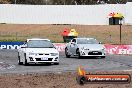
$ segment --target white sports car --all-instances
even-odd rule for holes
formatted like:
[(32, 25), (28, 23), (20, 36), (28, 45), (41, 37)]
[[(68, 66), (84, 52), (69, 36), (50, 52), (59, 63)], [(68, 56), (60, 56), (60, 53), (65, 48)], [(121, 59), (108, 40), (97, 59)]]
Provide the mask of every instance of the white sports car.
[(18, 49), (18, 64), (21, 65), (21, 64), (28, 65), (30, 63), (36, 63), (34, 64), (39, 63), (51, 63), (49, 64), (53, 63), (57, 65), (59, 64), (59, 53), (52, 43), (51, 43), (49, 39), (44, 39), (35, 38), (31, 39), (27, 39), (26, 43), (22, 45), (20, 49)]
[(75, 38), (70, 41), (72, 42), (70, 42), (66, 45), (65, 52), (66, 57), (69, 58), (71, 56), (78, 56), (78, 58), (81, 58), (83, 56), (93, 56), (98, 57), (105, 58), (106, 55), (105, 54), (106, 50), (105, 52), (105, 48), (104, 45), (100, 44), (96, 39), (92, 38)]

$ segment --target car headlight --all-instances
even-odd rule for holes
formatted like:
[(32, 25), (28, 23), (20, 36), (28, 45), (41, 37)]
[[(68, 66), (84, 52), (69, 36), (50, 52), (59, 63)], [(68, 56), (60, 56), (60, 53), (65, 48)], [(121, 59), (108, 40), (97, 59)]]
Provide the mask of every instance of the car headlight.
[(51, 53), (51, 56), (57, 56), (59, 54), (57, 53)]
[(105, 48), (101, 49), (104, 50), (105, 50)]
[(29, 53), (29, 55), (37, 55), (37, 53)]
[(84, 47), (81, 47), (81, 50), (84, 50)]

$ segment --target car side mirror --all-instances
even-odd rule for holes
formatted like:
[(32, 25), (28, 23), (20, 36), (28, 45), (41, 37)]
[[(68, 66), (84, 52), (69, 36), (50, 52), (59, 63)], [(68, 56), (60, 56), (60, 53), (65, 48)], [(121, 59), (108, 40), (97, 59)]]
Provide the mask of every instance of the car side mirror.
[(25, 43), (24, 45), (19, 46), (22, 48), (26, 48), (27, 47)]
[(100, 41), (99, 44), (102, 44)]
[(75, 44), (75, 42), (71, 42), (71, 44)]
[(71, 42), (71, 45), (72, 43), (75, 47), (76, 43), (75, 42)]
[(57, 49), (55, 46), (53, 47), (56, 49)]

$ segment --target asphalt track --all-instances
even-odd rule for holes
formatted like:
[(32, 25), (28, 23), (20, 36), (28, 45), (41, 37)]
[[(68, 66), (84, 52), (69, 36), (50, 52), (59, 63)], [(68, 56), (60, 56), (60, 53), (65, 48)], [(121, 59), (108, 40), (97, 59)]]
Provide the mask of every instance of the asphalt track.
[(126, 55), (107, 55), (106, 58), (103, 59), (99, 58), (90, 58), (92, 57), (87, 58), (77, 59), (76, 57), (66, 58), (64, 52), (61, 52), (60, 55), (60, 65), (29, 65), (31, 66), (18, 65), (17, 60), (17, 50), (0, 50), (0, 71), (1, 75), (3, 73), (38, 73), (53, 72), (57, 72), (74, 71), (72, 72), (76, 71), (79, 66), (85, 67), (84, 68), (85, 70), (90, 71), (101, 71), (124, 70), (132, 70), (132, 56)]

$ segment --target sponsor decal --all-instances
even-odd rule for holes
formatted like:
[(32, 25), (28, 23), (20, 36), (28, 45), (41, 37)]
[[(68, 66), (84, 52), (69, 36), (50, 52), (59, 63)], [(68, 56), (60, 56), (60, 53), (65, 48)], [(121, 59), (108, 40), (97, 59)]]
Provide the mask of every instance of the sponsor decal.
[(99, 52), (95, 51), (93, 53), (97, 54)]
[(65, 51), (66, 44), (60, 43), (54, 43), (54, 44), (58, 51)]
[(103, 45), (105, 46), (107, 54), (132, 54), (132, 45), (112, 45), (107, 44)]
[[(132, 54), (132, 45), (114, 45), (104, 44), (104, 45), (106, 49), (106, 53), (109, 54)], [(0, 49), (19, 49), (20, 47), (20, 45), (24, 44), (24, 42), (0, 42)], [(54, 43), (54, 44), (58, 51), (63, 52), (65, 51), (66, 44), (64, 43)], [(96, 53), (98, 52), (93, 52)]]
[(19, 49), (21, 47), (19, 46), (25, 43), (22, 42), (0, 42), (0, 49)]
[(78, 74), (76, 78), (78, 84), (82, 85), (88, 83), (88, 84), (91, 83), (91, 84), (94, 83), (104, 83), (102, 84), (107, 83), (111, 83), (109, 84), (115, 83), (119, 84), (126, 83), (130, 83), (131, 82), (131, 78), (129, 74), (86, 74), (85, 70), (81, 67), (79, 67), (78, 70)]

